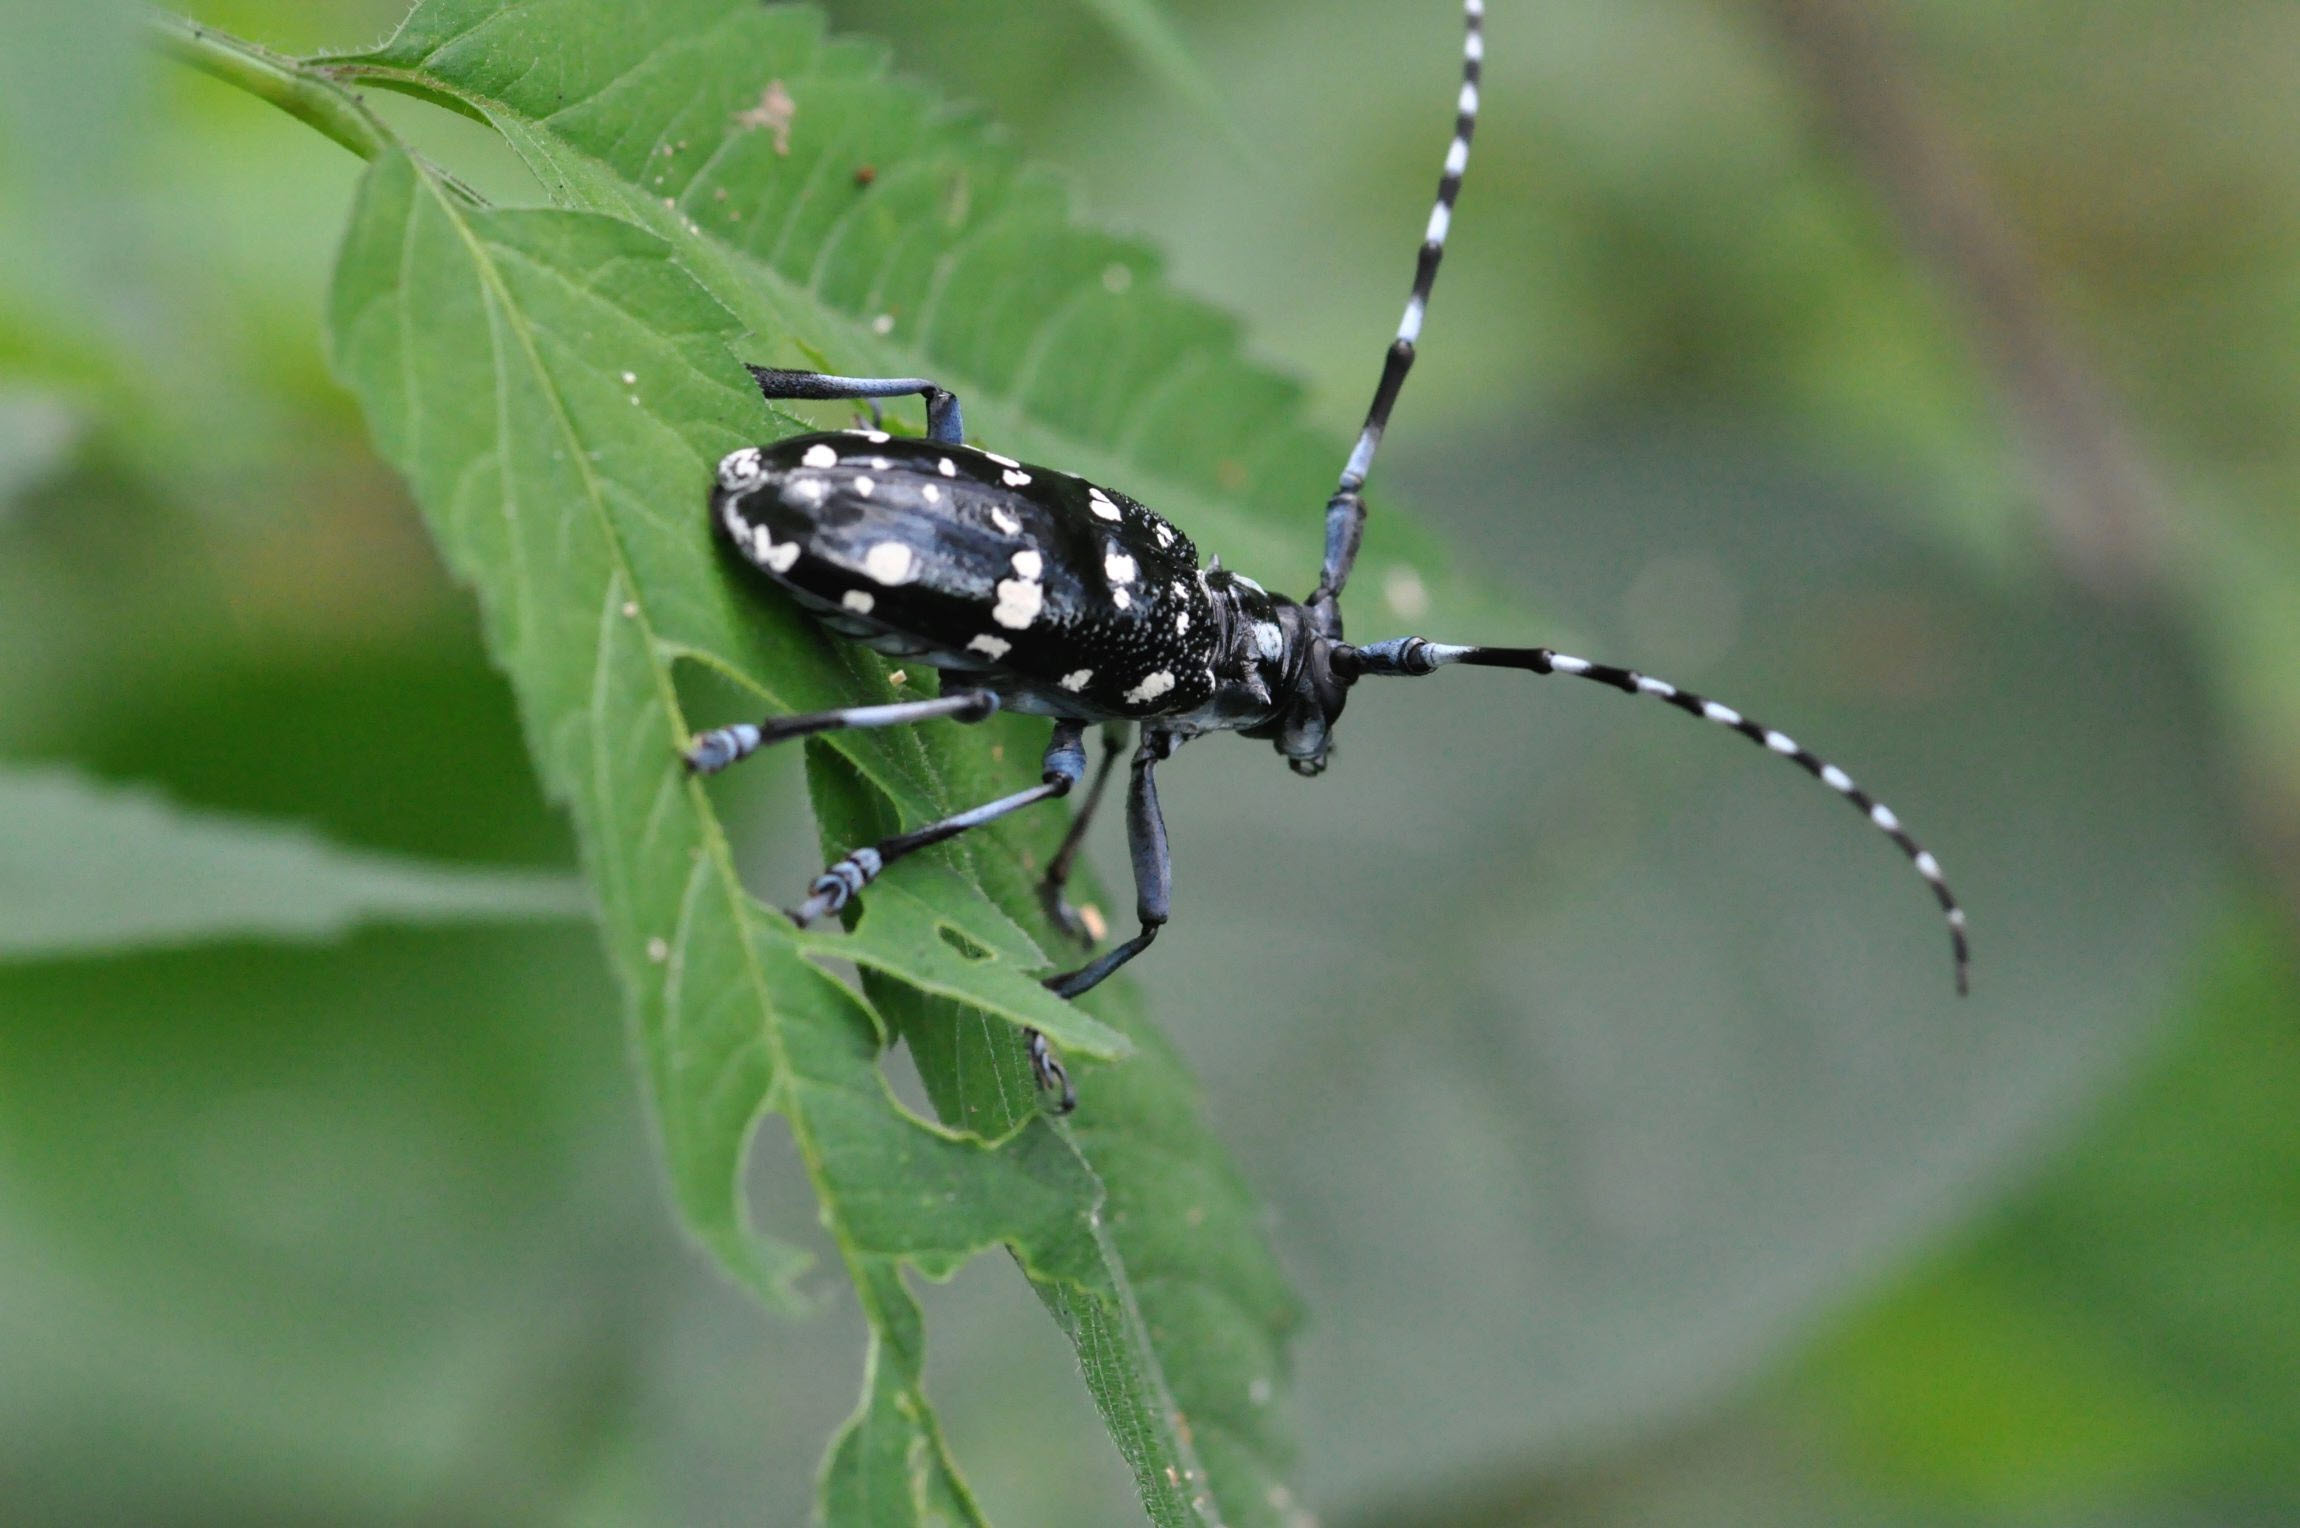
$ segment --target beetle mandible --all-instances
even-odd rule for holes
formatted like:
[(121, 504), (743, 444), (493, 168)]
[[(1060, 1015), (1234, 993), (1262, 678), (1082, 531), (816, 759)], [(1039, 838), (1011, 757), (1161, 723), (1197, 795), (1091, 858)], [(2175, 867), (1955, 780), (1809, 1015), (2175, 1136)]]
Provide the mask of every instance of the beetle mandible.
[[(878, 428), (807, 434), (733, 452), (720, 461), (710, 499), (713, 525), (734, 551), (838, 635), (941, 671), (938, 698), (779, 717), (699, 734), (684, 755), (694, 772), (716, 772), (770, 743), (836, 729), (984, 719), (1002, 709), (1053, 718), (1040, 784), (846, 854), (816, 879), (792, 916), (801, 926), (836, 912), (903, 855), (1022, 809), (1068, 795), (1086, 776), (1084, 733), (1091, 724), (1135, 725), (1126, 813), (1139, 932), (1045, 985), (1064, 998), (1085, 993), (1150, 945), (1169, 917), (1171, 868), (1155, 784), (1155, 768), (1190, 738), (1224, 730), (1271, 741), (1298, 774), (1319, 774), (1351, 689), (1361, 678), (1426, 675), (1455, 664), (1570, 675), (1653, 698), (1735, 731), (1804, 768), (1853, 804), (1899, 847), (1934, 893), (1950, 931), (1958, 992), (1968, 985), (1966, 920), (1935, 859), (1908, 834), (1891, 810), (1797, 741), (1724, 705), (1645, 674), (1548, 650), (1454, 645), (1404, 635), (1356, 647), (1345, 641), (1339, 602), (1358, 553), (1366, 512), (1361, 492), (1414, 356), (1478, 119), (1484, 0), (1465, 0), (1465, 42), (1457, 118), (1408, 300), (1361, 431), (1326, 508), (1324, 558), (1313, 594), (1298, 602), (1200, 557), (1188, 535), (1133, 498), (1074, 476), (966, 445), (959, 398), (930, 379), (852, 377), (751, 366), (767, 400), (871, 400), (917, 394), (926, 402), (926, 436), (901, 438)], [(1083, 832), (1124, 745), (1111, 741), (1041, 890), (1057, 925), (1085, 937), (1061, 893)], [(1066, 1070), (1039, 1032), (1025, 1032), (1035, 1078), (1066, 1113), (1076, 1101)]]

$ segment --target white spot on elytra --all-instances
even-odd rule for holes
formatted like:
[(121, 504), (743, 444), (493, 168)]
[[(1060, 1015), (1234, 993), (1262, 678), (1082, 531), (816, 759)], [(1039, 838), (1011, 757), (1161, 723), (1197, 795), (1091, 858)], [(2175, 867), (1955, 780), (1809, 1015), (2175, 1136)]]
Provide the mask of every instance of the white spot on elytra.
[(1123, 703), (1130, 705), (1146, 704), (1174, 688), (1174, 676), (1167, 670), (1158, 670), (1144, 676), (1140, 683), (1122, 696)]
[(853, 590), (844, 593), (841, 602), (844, 608), (860, 614), (868, 614), (875, 606), (875, 597), (867, 591)]
[(1178, 634), (1186, 633), (1189, 628), (1189, 617), (1187, 612), (1179, 612), (1176, 617), (1175, 629)]
[(826, 443), (818, 443), (807, 450), (802, 457), (803, 465), (819, 469), (827, 468), (837, 465), (838, 458), (836, 450)]
[(981, 654), (993, 660), (1001, 659), (1011, 648), (1011, 643), (1004, 639), (985, 633), (974, 636), (968, 643), (968, 650)]
[(1254, 634), (1257, 648), (1261, 656), (1268, 661), (1276, 661), (1283, 653), (1283, 635), (1276, 623), (1262, 622), (1255, 625)]
[(938, 504), (941, 500), (941, 493), (938, 485), (930, 484), (923, 485), (921, 491), (924, 501), (929, 504)]
[(872, 444), (884, 444), (890, 441), (891, 437), (888, 433), (874, 429), (870, 429), (857, 432), (868, 442)]
[(1061, 677), (1058, 682), (1061, 688), (1075, 693), (1081, 691), (1093, 676), (1093, 670), (1081, 668)]
[(991, 461), (1005, 468), (1018, 468), (1022, 465), (1018, 460), (993, 452), (984, 451), (981, 454)]
[(1105, 572), (1108, 579), (1115, 584), (1131, 584), (1138, 577), (1138, 566), (1131, 556), (1113, 548), (1106, 553)]
[(784, 495), (787, 499), (804, 501), (819, 505), (827, 495), (828, 484), (822, 478), (809, 476), (795, 476), (785, 482)]
[(1175, 533), (1169, 525), (1161, 521), (1155, 524), (1153, 528), (1161, 547), (1166, 548), (1171, 547), (1175, 538)]
[(1016, 488), (1027, 486), (1032, 480), (1031, 475), (1026, 472), (1009, 468), (1002, 473), (1002, 479), (1006, 486)]
[(1099, 488), (1089, 488), (1089, 508), (1096, 516), (1107, 521), (1118, 522), (1121, 518), (1121, 513), (1115, 504), (1107, 498)]
[(1176, 600), (1188, 600), (1188, 587), (1182, 582), (1177, 580), (1170, 583), (1170, 588)]
[(1031, 549), (1025, 549), (1012, 554), (1012, 565), (1015, 572), (1026, 580), (1037, 580), (1042, 576), (1043, 560), (1040, 553)]
[(1014, 579), (999, 582), (996, 587), (998, 599), (992, 613), (992, 619), (1001, 626), (1017, 630), (1026, 629), (1037, 617), (1043, 608), (1044, 586), (1034, 580)]
[(869, 460), (869, 466), (875, 471), (883, 472), (889, 470), (893, 464), (889, 459), (882, 456), (875, 456)]
[(1132, 600), (1128, 591), (1122, 587), (1112, 589), (1111, 597), (1114, 607), (1123, 611), (1131, 608)]
[(948, 456), (938, 459), (937, 469), (943, 477), (955, 477), (956, 471), (954, 462)]
[(1003, 533), (1009, 535), (1019, 535), (1022, 529), (1020, 521), (1010, 512), (1001, 506), (993, 505), (988, 510), (989, 517), (995, 526)]
[(799, 556), (800, 548), (796, 541), (789, 541), (777, 544), (771, 542), (766, 529), (762, 526), (757, 529), (755, 548), (759, 561), (777, 573), (788, 572)]
[(756, 483), (762, 477), (761, 454), (756, 448), (746, 447), (729, 454), (720, 461), (717, 474), (720, 484), (730, 490), (742, 489)]
[(876, 485), (875, 480), (867, 475), (858, 475), (853, 479), (852, 486), (857, 494), (866, 498), (873, 495)]
[(891, 586), (906, 583), (916, 576), (916, 555), (908, 545), (894, 541), (883, 541), (873, 545), (866, 554), (863, 565), (865, 573), (879, 584)]

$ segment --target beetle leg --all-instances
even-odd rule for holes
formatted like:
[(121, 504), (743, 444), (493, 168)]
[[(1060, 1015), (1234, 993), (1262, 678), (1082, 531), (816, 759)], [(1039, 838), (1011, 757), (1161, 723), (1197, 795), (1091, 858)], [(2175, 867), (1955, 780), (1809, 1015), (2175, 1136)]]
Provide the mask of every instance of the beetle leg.
[(968, 723), (983, 721), (1000, 709), (999, 696), (988, 690), (972, 690), (925, 700), (858, 707), (766, 719), (757, 724), (740, 723), (699, 733), (682, 755), (692, 773), (717, 773), (769, 744), (817, 733), (854, 728), (895, 726), (946, 717)]
[(1130, 850), (1137, 893), (1137, 910), (1141, 932), (1078, 970), (1047, 978), (1044, 984), (1059, 996), (1072, 999), (1091, 989), (1150, 945), (1169, 916), (1172, 865), (1153, 778), (1154, 765), (1170, 755), (1177, 743), (1170, 733), (1146, 733), (1134, 754), (1127, 809)]
[(751, 365), (747, 368), (768, 400), (857, 400), (920, 394), (926, 402), (928, 437), (944, 444), (964, 444), (964, 428), (959, 400), (955, 394), (926, 378), (865, 378), (778, 369)]
[(1125, 724), (1112, 724), (1103, 730), (1103, 751), (1097, 771), (1064, 839), (1040, 883), (1038, 892), (1049, 919), (1063, 932), (1091, 949), (1098, 939), (1065, 898), (1065, 888), (1090, 823), (1098, 807), (1116, 763), (1125, 750), (1127, 735)]
[(1083, 723), (1065, 720), (1057, 722), (1043, 759), (1042, 784), (852, 851), (830, 866), (810, 885), (808, 898), (788, 914), (801, 928), (841, 909), (860, 891), (892, 864), (908, 854), (1037, 803), (1066, 795), (1084, 774)]

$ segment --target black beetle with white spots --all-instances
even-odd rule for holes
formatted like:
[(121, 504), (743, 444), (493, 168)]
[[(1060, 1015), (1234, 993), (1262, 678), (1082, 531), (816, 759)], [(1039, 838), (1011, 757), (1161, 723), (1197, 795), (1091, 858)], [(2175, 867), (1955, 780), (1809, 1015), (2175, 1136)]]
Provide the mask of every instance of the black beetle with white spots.
[[(1579, 677), (1659, 700), (1738, 732), (1805, 769), (1857, 807), (1904, 852), (1936, 897), (1951, 932), (1958, 992), (1965, 991), (1969, 958), (1964, 916), (1937, 864), (1881, 802), (1787, 735), (1657, 678), (1549, 650), (1452, 645), (1404, 635), (1360, 646), (1344, 641), (1339, 602), (1358, 552), (1365, 516), (1361, 492), (1414, 354), (1466, 165), (1479, 102), (1484, 0), (1465, 0), (1466, 38), (1457, 120), (1405, 310), (1361, 433), (1326, 508), (1324, 558), (1315, 591), (1299, 602), (1207, 562), (1184, 532), (1124, 493), (966, 444), (958, 398), (927, 378), (863, 378), (751, 367), (768, 400), (861, 400), (920, 394), (926, 402), (927, 435), (907, 438), (876, 429), (809, 434), (731, 453), (719, 465), (711, 499), (712, 523), (737, 553), (838, 635), (941, 671), (938, 698), (776, 718), (700, 734), (684, 755), (695, 772), (717, 772), (772, 742), (843, 728), (981, 720), (1002, 709), (1053, 718), (1040, 784), (850, 853), (819, 876), (791, 916), (802, 925), (834, 913), (903, 855), (1040, 802), (1066, 796), (1086, 778), (1085, 728), (1105, 723), (1105, 754), (1041, 890), (1050, 915), (1075, 938), (1092, 942), (1061, 894), (1082, 834), (1134, 726), (1127, 814), (1139, 932), (1045, 985), (1066, 998), (1085, 993), (1149, 945), (1169, 916), (1170, 864), (1154, 773), (1182, 742), (1216, 731), (1270, 740), (1298, 774), (1323, 771), (1333, 727), (1359, 679), (1426, 675), (1455, 664)], [(1028, 1047), (1036, 1078), (1066, 1113), (1076, 1100), (1063, 1065), (1035, 1030)]]

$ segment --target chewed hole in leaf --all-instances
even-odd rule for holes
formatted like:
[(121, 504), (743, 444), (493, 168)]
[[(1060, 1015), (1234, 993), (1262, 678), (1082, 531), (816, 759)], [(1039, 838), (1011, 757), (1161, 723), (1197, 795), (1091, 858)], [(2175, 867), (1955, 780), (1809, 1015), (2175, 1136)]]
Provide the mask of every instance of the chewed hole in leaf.
[(935, 930), (942, 942), (970, 962), (979, 962), (991, 959), (993, 952), (975, 941), (957, 928), (947, 923), (938, 923)]

